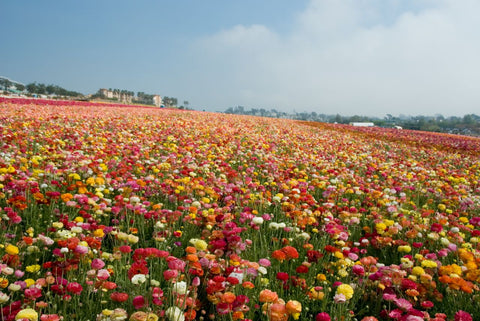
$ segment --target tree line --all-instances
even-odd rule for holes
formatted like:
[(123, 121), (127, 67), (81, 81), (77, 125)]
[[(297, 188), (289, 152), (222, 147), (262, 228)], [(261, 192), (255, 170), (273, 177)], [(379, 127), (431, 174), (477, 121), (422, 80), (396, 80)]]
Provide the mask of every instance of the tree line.
[(289, 113), (278, 111), (274, 109), (267, 110), (263, 108), (255, 108), (247, 109), (242, 106), (230, 107), (223, 112), (229, 114), (237, 114), (259, 116), (263, 117), (284, 118), (299, 120), (323, 122), (330, 123), (347, 124), (355, 122), (371, 122), (380, 127), (399, 127), (407, 129), (458, 134), (476, 136), (480, 136), (480, 116), (473, 114), (468, 114), (461, 117), (455, 116), (445, 117), (439, 114), (432, 116), (408, 116), (404, 115), (394, 116), (388, 113), (384, 118), (353, 115), (355, 116), (348, 116), (320, 114), (316, 112), (297, 112)]
[(29, 94), (51, 95), (71, 97), (83, 97), (83, 94), (75, 91), (68, 90), (64, 88), (57, 85), (50, 84), (48, 85), (42, 83), (38, 83), (34, 82), (35, 83), (30, 83), (25, 86), (25, 88)]

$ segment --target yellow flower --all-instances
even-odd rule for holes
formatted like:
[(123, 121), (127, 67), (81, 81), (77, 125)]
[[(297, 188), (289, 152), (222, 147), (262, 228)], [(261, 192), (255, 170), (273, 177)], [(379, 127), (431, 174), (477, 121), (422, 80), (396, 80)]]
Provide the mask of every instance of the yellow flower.
[(316, 276), (317, 280), (321, 282), (326, 281), (326, 275), (324, 274), (319, 274)]
[(411, 247), (408, 245), (401, 245), (403, 246), (399, 246), (398, 249), (399, 252), (408, 253), (412, 252), (411, 251)]
[(24, 280), (26, 284), (27, 289), (28, 288), (36, 283), (35, 282), (33, 279), (29, 278), (30, 279), (26, 279)]
[(387, 226), (385, 223), (381, 222), (382, 223), (377, 223), (375, 227), (377, 231), (378, 234), (381, 234), (386, 230)]
[(311, 288), (309, 294), (310, 298), (318, 300), (323, 300), (324, 296), (325, 296), (324, 292), (319, 289), (313, 288)]
[(113, 314), (113, 310), (105, 309), (102, 311), (102, 314), (105, 316), (111, 316), (109, 315)]
[(69, 178), (71, 178), (75, 180), (79, 180), (82, 178), (78, 175), (80, 174), (74, 173), (73, 174), (69, 174)]
[(338, 286), (336, 292), (338, 294), (343, 294), (347, 300), (351, 299), (353, 297), (354, 291), (352, 287), (350, 285), (346, 284), (342, 284)]
[(138, 243), (139, 239), (140, 238), (134, 235), (130, 234), (128, 236), (128, 242), (132, 244)]
[(421, 264), (423, 267), (430, 268), (435, 268), (437, 267), (437, 263), (431, 260), (425, 260), (424, 261), (423, 260)]
[(0, 277), (0, 288), (6, 288), (9, 284), (9, 283), (8, 279)]
[(15, 320), (24, 319), (26, 319), (32, 321), (37, 321), (38, 319), (38, 313), (34, 310), (30, 308), (25, 309), (21, 310), (20, 310), (15, 317)]
[(5, 249), (6, 253), (10, 255), (16, 255), (20, 252), (19, 251), (18, 247), (11, 244), (8, 244)]
[(420, 276), (425, 273), (424, 269), (422, 267), (416, 266), (412, 269), (412, 274), (418, 276)]
[(37, 264), (35, 265), (31, 265), (26, 267), (25, 269), (27, 272), (34, 273), (39, 271), (41, 267), (39, 267), (41, 266)]
[(197, 250), (202, 251), (206, 250), (208, 245), (204, 240), (193, 238), (195, 239), (191, 239), (190, 242)]
[(101, 229), (96, 229), (93, 234), (96, 237), (104, 237), (104, 235), (105, 235), (103, 230)]

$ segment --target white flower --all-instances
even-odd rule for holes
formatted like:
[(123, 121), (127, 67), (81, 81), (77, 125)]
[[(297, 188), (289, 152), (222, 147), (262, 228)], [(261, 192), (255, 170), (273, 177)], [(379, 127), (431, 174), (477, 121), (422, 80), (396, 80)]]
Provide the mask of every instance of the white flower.
[(267, 269), (265, 267), (261, 266), (256, 270), (259, 272), (259, 273), (264, 275), (267, 274)]
[(137, 274), (132, 277), (131, 282), (136, 285), (143, 284), (146, 280), (146, 276), (143, 274)]
[(14, 273), (14, 269), (10, 267), (2, 267), (4, 268), (0, 268), (1, 273), (5, 275), (12, 275)]
[(138, 203), (140, 202), (140, 198), (135, 196), (134, 196), (130, 198), (130, 202), (133, 204)]
[(255, 217), (252, 219), (252, 223), (256, 225), (260, 225), (263, 224), (264, 220), (262, 217)]
[(181, 295), (185, 295), (187, 292), (187, 285), (185, 281), (179, 281), (181, 282), (176, 282), (173, 287), (173, 292), (178, 294)]
[(77, 226), (73, 227), (72, 226), (71, 230), (73, 233), (77, 233), (77, 234), (81, 233), (83, 229), (81, 227)]
[(269, 225), (269, 229), (276, 230), (279, 228), (278, 223), (274, 222), (271, 222)]
[(169, 307), (165, 312), (165, 314), (169, 320), (174, 321), (184, 321), (185, 319), (183, 312), (180, 308), (176, 307)]
[(230, 273), (229, 277), (236, 278), (239, 282), (240, 284), (243, 283), (243, 279), (244, 277), (243, 273), (233, 272), (231, 273)]
[(2, 292), (0, 292), (0, 304), (2, 304), (6, 303), (9, 299), (10, 297), (6, 294)]

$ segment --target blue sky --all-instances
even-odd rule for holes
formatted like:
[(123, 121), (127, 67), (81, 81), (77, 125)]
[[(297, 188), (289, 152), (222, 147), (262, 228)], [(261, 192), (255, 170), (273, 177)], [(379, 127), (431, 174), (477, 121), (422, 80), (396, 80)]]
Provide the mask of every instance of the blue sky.
[(288, 111), (313, 111), (330, 114), (383, 116), (387, 114), (426, 115), (463, 115), (480, 111), (480, 43), (478, 39), (480, 2), (475, 0), (331, 0), (153, 1), (32, 1), (1, 1), (0, 6), (0, 75), (25, 83), (36, 81), (55, 84), (85, 93), (94, 93), (100, 88), (118, 88), (176, 97), (182, 102), (188, 99), (192, 108), (221, 111), (235, 105)]

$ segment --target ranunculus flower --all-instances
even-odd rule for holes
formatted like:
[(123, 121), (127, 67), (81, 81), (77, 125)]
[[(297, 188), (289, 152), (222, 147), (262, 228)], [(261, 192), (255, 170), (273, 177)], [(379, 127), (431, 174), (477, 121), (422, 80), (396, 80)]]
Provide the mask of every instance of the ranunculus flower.
[(185, 321), (185, 319), (183, 311), (177, 307), (173, 306), (172, 306), (165, 311), (165, 314), (170, 321)]
[(331, 318), (328, 313), (324, 312), (321, 312), (316, 315), (315, 321), (331, 321)]
[(129, 295), (126, 293), (118, 292), (115, 292), (111, 293), (110, 297), (112, 301), (121, 303), (122, 302), (126, 302), (124, 301), (128, 300)]
[(457, 311), (454, 317), (454, 321), (473, 321), (473, 319), (471, 315), (469, 313), (462, 310), (458, 310), (460, 311)]
[(263, 303), (272, 303), (278, 300), (278, 294), (268, 289), (265, 289), (261, 291), (259, 295), (259, 301)]
[(337, 287), (336, 292), (338, 294), (342, 294), (344, 295), (346, 300), (348, 300), (352, 298), (354, 293), (354, 291), (352, 287), (348, 284), (342, 284)]
[(83, 288), (79, 283), (75, 282), (72, 282), (67, 285), (67, 291), (73, 294), (78, 295), (82, 293)]
[(34, 310), (30, 308), (25, 309), (21, 310), (16, 314), (15, 319), (16, 320), (26, 319), (32, 321), (37, 321), (38, 319), (38, 313)]
[(291, 300), (287, 302), (285, 306), (288, 313), (289, 314), (295, 319), (293, 320), (298, 320), (299, 317), (302, 310), (302, 306), (301, 303), (295, 300)]
[(97, 258), (93, 260), (92, 259), (91, 267), (94, 269), (98, 270), (102, 269), (105, 265), (105, 262), (104, 264), (103, 260)]
[(133, 298), (132, 303), (135, 309), (138, 309), (136, 310), (143, 308), (145, 305), (145, 298), (142, 296), (140, 295)]
[(172, 291), (177, 294), (180, 295), (185, 295), (187, 292), (187, 285), (185, 281), (179, 281), (181, 282), (176, 282), (173, 286), (173, 287)]
[(137, 311), (132, 314), (129, 319), (131, 321), (156, 321), (158, 320), (158, 316), (156, 314), (149, 312)]
[(288, 315), (287, 310), (285, 306), (285, 304), (279, 303), (274, 303), (272, 304), (271, 304), (268, 310), (268, 314), (269, 318), (270, 321), (287, 321), (288, 319)]
[(131, 282), (135, 285), (144, 284), (142, 283), (146, 282), (146, 276), (143, 274), (137, 274), (132, 277)]

